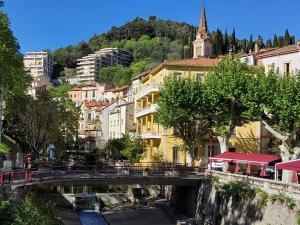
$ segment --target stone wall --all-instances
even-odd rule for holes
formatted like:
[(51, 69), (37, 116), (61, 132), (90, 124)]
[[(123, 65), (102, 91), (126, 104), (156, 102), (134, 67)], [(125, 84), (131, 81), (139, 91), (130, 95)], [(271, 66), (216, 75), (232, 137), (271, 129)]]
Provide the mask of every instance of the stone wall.
[(297, 224), (296, 220), (297, 206), (292, 210), (281, 203), (268, 201), (268, 203), (264, 206), (259, 206), (258, 202), (259, 196), (252, 199), (243, 199), (236, 201), (231, 198), (227, 199), (218, 191), (213, 186), (210, 178), (204, 181), (202, 185), (199, 189), (197, 204), (197, 209), (195, 215), (196, 223), (199, 225), (292, 225)]

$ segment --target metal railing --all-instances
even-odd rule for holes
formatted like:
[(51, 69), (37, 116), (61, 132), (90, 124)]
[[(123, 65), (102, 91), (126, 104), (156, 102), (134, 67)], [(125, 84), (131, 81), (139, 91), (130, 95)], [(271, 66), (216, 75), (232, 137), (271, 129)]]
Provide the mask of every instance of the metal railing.
[(204, 171), (196, 167), (188, 167), (177, 164), (159, 163), (141, 163), (125, 165), (117, 165), (113, 162), (92, 162), (88, 161), (74, 162), (57, 161), (55, 162), (40, 162), (36, 167), (29, 169), (12, 170), (8, 172), (0, 172), (0, 185), (13, 184), (24, 184), (32, 182), (39, 182), (45, 180), (55, 180), (64, 178), (66, 179), (82, 175), (86, 175), (95, 178), (102, 177), (109, 178), (132, 177), (136, 178), (148, 176), (159, 177), (187, 177), (198, 172)]

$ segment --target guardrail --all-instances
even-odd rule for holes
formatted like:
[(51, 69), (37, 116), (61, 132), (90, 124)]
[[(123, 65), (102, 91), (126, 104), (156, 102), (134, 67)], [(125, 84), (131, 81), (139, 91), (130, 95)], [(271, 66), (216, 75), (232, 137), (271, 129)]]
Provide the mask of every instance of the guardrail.
[(84, 175), (88, 174), (88, 175), (96, 177), (110, 177), (115, 178), (128, 176), (133, 177), (142, 177), (146, 176), (161, 177), (186, 177), (190, 175), (195, 173), (195, 171), (199, 171), (199, 167), (186, 167), (181, 165), (175, 164), (166, 164), (144, 163), (125, 165), (114, 165), (92, 162), (85, 162), (73, 164), (61, 161), (62, 162), (41, 162), (39, 167), (30, 169), (13, 170), (6, 172), (2, 172), (0, 175), (0, 185), (19, 183), (23, 183), (25, 184), (31, 182), (38, 182), (47, 179), (57, 179), (65, 177)]
[(270, 194), (278, 194), (278, 192), (283, 192), (298, 200), (300, 200), (300, 184), (296, 184), (286, 183), (278, 181), (267, 179), (260, 178), (249, 176), (242, 175), (225, 172), (215, 171), (211, 171), (207, 174), (213, 176), (218, 177), (220, 182), (222, 183), (226, 183), (232, 180), (236, 180), (245, 182), (254, 187), (260, 188)]

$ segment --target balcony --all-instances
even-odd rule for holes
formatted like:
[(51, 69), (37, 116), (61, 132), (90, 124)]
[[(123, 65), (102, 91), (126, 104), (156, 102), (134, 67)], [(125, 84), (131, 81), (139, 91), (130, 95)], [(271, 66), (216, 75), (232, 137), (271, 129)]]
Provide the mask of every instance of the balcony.
[(151, 114), (156, 112), (158, 108), (158, 104), (152, 104), (144, 108), (140, 109), (138, 109), (135, 113), (135, 117), (138, 118), (146, 115)]
[(151, 131), (147, 132), (142, 132), (140, 135), (142, 139), (159, 139), (161, 138), (160, 133), (159, 131)]
[(136, 96), (136, 100), (137, 100), (145, 96), (146, 96), (151, 93), (156, 92), (156, 93), (160, 91), (159, 90), (160, 86), (157, 84), (151, 84), (147, 86), (141, 88), (139, 92), (137, 92)]

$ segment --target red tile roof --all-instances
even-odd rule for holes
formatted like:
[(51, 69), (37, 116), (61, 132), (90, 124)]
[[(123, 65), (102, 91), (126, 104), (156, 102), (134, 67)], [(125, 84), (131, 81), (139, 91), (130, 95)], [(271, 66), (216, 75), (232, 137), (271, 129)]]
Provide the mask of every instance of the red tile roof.
[(165, 62), (164, 65), (169, 66), (187, 66), (204, 67), (213, 67), (217, 66), (220, 61), (220, 59), (218, 58), (209, 58), (202, 57), (194, 59), (190, 59), (174, 61)]
[(300, 50), (297, 46), (297, 44), (293, 44), (295, 45), (291, 45), (280, 48), (273, 49), (273, 50), (260, 53), (257, 56), (257, 58), (264, 58), (280, 55), (288, 54), (298, 52), (300, 52)]
[(75, 87), (71, 89), (69, 90), (71, 91), (81, 91), (83, 89), (80, 87)]
[(107, 102), (101, 102), (91, 101), (87, 101), (83, 103), (86, 105), (84, 106), (89, 107), (103, 107), (107, 105)]

